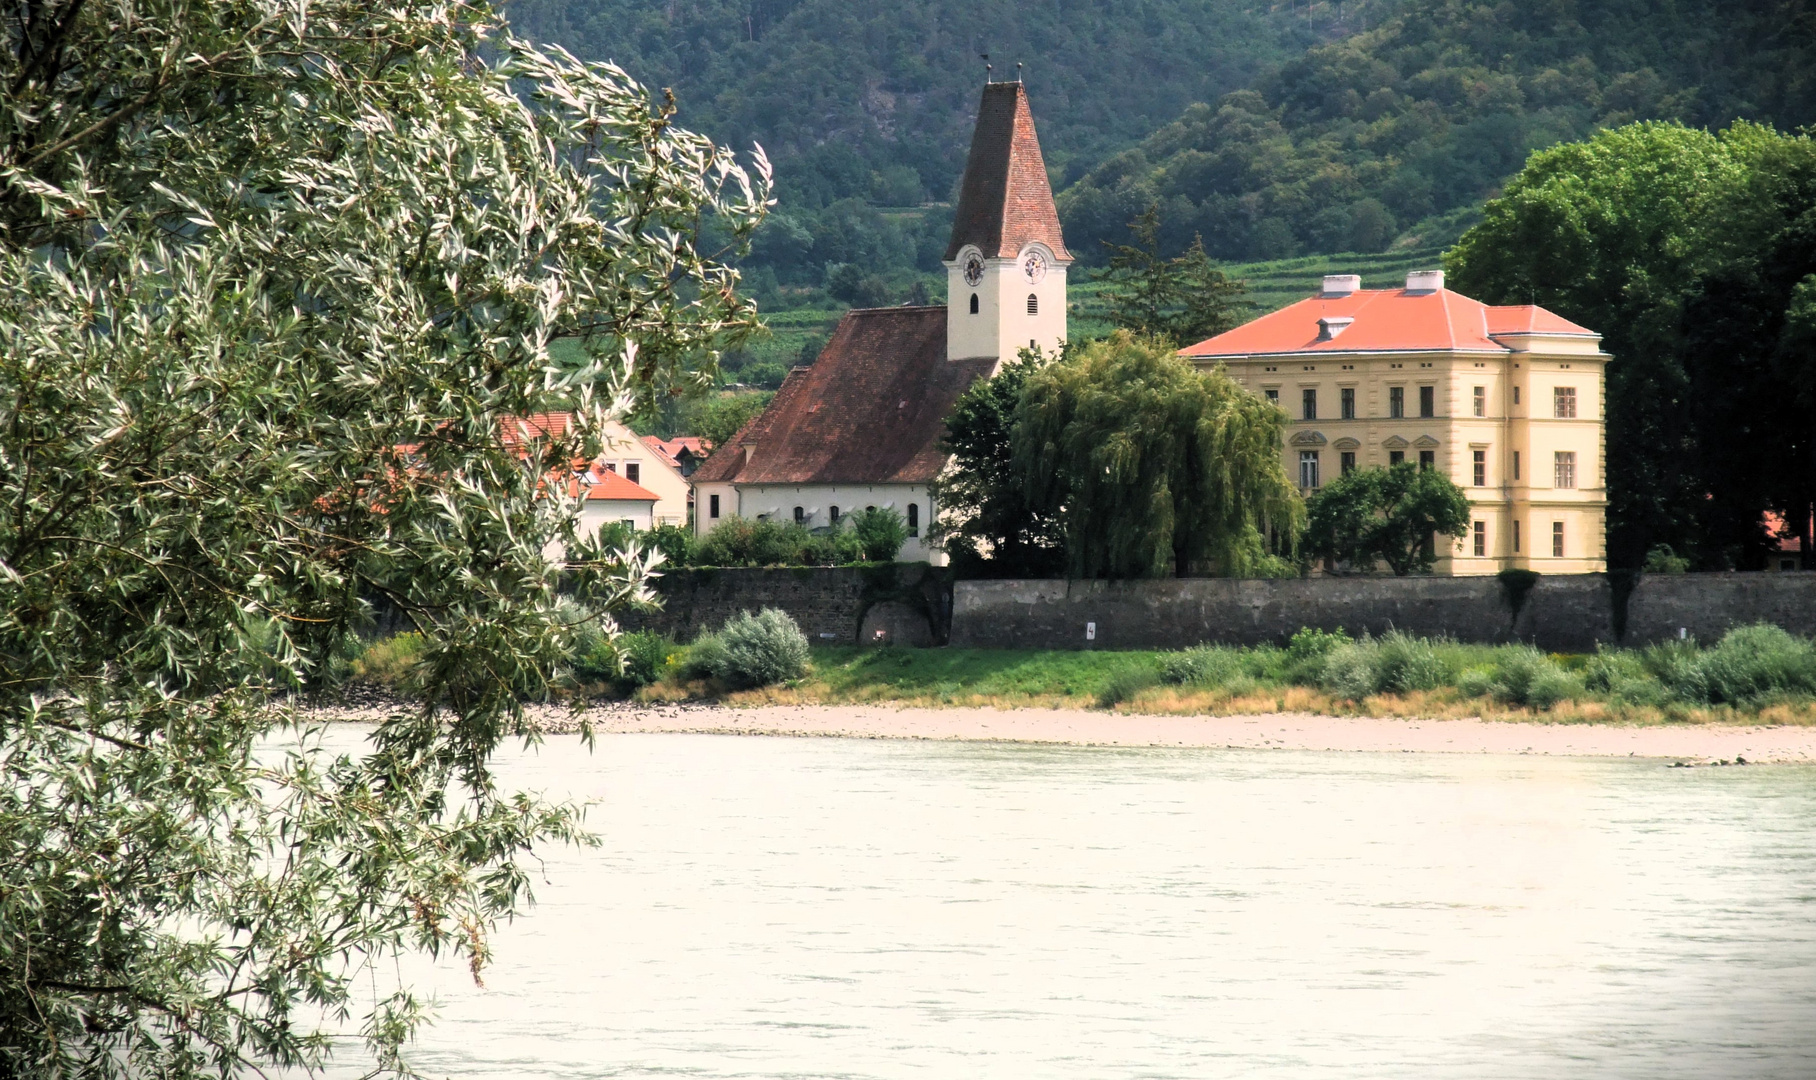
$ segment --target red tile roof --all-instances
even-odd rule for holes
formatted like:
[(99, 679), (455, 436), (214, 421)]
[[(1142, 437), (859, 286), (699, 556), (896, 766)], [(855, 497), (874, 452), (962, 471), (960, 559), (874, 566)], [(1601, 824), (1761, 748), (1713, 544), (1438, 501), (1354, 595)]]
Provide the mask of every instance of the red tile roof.
[(588, 470), (584, 477), (578, 477), (569, 485), (572, 493), (576, 484), (583, 486), (585, 497), (590, 500), (657, 501), (659, 496), (613, 471), (596, 466)]
[(678, 458), (682, 451), (687, 451), (696, 459), (705, 457), (710, 447), (708, 441), (700, 437), (680, 436), (665, 440), (654, 436), (643, 436), (642, 441), (646, 446), (659, 455), (670, 465), (679, 468), (680, 464)]
[(966, 244), (975, 244), (986, 257), (1016, 257), (1029, 242), (1041, 242), (1059, 258), (1069, 260), (1025, 89), (1020, 82), (998, 82), (985, 85), (945, 260), (952, 261)]
[[(1531, 333), (1595, 336), (1593, 332), (1534, 305), (1492, 307), (1447, 289), (1425, 292), (1394, 290), (1361, 290), (1342, 296), (1316, 295), (1182, 350), (1186, 357), (1207, 357), (1311, 352), (1424, 351), (1440, 350), (1502, 352), (1509, 351), (1495, 336)], [(1326, 341), (1321, 339), (1320, 319), (1354, 319)]]
[(946, 360), (946, 307), (903, 307), (848, 311), (813, 366), (793, 369), (766, 409), (704, 463), (692, 478), (697, 483), (926, 483), (944, 467), (948, 456), (940, 446), (945, 418), (960, 394), (977, 379), (990, 374), (994, 359)]

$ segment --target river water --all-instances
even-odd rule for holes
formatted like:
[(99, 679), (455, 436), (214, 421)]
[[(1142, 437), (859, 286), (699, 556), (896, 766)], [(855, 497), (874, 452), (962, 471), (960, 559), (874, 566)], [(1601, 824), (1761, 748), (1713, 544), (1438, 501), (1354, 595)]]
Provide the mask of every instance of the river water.
[(1816, 769), (1801, 767), (1671, 769), (1656, 761), (1389, 754), (1140, 750), (858, 740), (628, 734), (601, 738), (591, 755), (570, 737), (505, 757), (506, 781), (558, 795), (599, 800), (588, 816), (603, 848), (548, 853), (535, 909), (499, 933), (483, 990), (457, 966), (424, 964), (410, 977), (436, 994), (440, 1018), (411, 1054), (420, 1070), (449, 1077), (992, 1078), (1807, 1078), (1816, 1076)]

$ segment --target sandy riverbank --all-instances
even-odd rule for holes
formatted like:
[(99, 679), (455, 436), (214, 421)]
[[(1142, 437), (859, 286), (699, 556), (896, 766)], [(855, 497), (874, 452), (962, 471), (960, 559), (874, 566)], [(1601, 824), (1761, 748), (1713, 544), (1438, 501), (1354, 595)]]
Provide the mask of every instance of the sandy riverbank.
[[(1743, 759), (1749, 763), (1816, 762), (1816, 728), (1700, 725), (1618, 726), (1320, 716), (1300, 713), (1235, 716), (1150, 716), (1067, 709), (906, 708), (872, 705), (811, 705), (747, 708), (689, 705), (632, 706), (611, 705), (588, 710), (596, 733), (683, 733), (995, 741), (1088, 745), (1588, 756), (1638, 756), (1698, 763)], [(556, 707), (535, 707), (537, 718), (547, 731), (572, 728), (572, 713)], [(378, 710), (333, 709), (336, 719), (376, 719)]]

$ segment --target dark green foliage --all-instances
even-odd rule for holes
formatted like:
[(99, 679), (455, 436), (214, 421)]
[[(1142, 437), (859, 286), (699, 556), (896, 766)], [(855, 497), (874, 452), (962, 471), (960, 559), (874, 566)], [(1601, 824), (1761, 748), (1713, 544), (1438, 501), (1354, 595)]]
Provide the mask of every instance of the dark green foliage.
[(1636, 120), (1679, 119), (1695, 125), (1721, 125), (1738, 115), (1791, 128), (1816, 121), (1816, 56), (1805, 6), (1796, 0), (1739, 4), (1716, 0), (1546, 0), (1495, 4), (1449, 0), (1407, 0), (1367, 32), (1313, 48), (1243, 90), (1190, 107), (1135, 148), (1104, 159), (1060, 197), (1068, 241), (1086, 260), (1097, 256), (1100, 240), (1122, 241), (1126, 221), (1154, 202), (1164, 207), (1163, 252), (1182, 252), (1201, 234), (1215, 259), (1276, 259), (1308, 251), (1379, 251), (1391, 242), (1445, 245), (1472, 221), (1474, 207), (1519, 169), (1530, 151)]
[(1252, 306), (1243, 300), (1244, 282), (1229, 279), (1211, 263), (1198, 236), (1182, 255), (1167, 259), (1159, 253), (1160, 218), (1157, 205), (1151, 205), (1129, 225), (1134, 243), (1112, 245), (1107, 267), (1092, 276), (1102, 287), (1097, 297), (1107, 308), (1107, 317), (1114, 326), (1142, 335), (1170, 340), (1177, 345), (1191, 345), (1241, 324)]
[(1022, 350), (1016, 359), (1004, 365), (994, 378), (978, 380), (959, 398), (946, 422), (945, 446), (953, 456), (953, 466), (938, 482), (932, 495), (940, 510), (936, 539), (950, 555), (954, 568), (966, 577), (1052, 577), (1064, 572), (1064, 547), (1058, 515), (1034, 507), (1014, 466), (1012, 443), (1014, 415), (1028, 377), (1045, 362), (1039, 350)]
[(851, 515), (852, 523), (849, 527), (865, 560), (880, 563), (893, 562), (908, 537), (907, 528), (901, 512), (889, 507), (871, 507)]
[(1439, 643), (1393, 631), (1378, 638), (1364, 637), (1336, 647), (1327, 653), (1320, 681), (1325, 691), (1357, 701), (1373, 694), (1431, 690), (1450, 684), (1455, 677), (1455, 672), (1442, 654)]
[(1662, 680), (1685, 699), (1720, 704), (1757, 704), (1781, 695), (1816, 695), (1816, 645), (1773, 626), (1763, 624), (1730, 630), (1714, 648), (1695, 654), (1693, 660), (1661, 649), (1658, 669)]
[(622, 665), (615, 681), (620, 692), (625, 693), (661, 681), (669, 671), (671, 658), (677, 657), (683, 650), (667, 637), (651, 632), (634, 632), (622, 636), (616, 644)]
[(1430, 571), (1437, 557), (1432, 535), (1463, 536), (1469, 525), (1469, 503), (1463, 490), (1437, 469), (1421, 469), (1410, 462), (1384, 468), (1360, 469), (1334, 479), (1318, 490), (1308, 502), (1305, 548), (1310, 557), (1328, 560), (1335, 568), (1366, 573), (1383, 560), (1397, 576)]
[(1523, 568), (1510, 568), (1498, 572), (1496, 576), (1501, 589), (1503, 598), (1511, 615), (1517, 619), (1531, 590), (1537, 583), (1541, 576), (1539, 572)]
[(1200, 371), (1179, 357), (1168, 342), (1118, 332), (1110, 338), (1068, 351), (1064, 358), (1030, 374), (1015, 416), (1012, 438), (1013, 460), (1030, 504), (1060, 517), (1066, 540), (1069, 574), (1079, 577), (1158, 577), (1207, 572), (1246, 574), (1279, 572), (1283, 563), (1266, 549), (1270, 532), (1289, 550), (1302, 522), (1302, 506), (1281, 469), (1280, 447), (1286, 419), (1278, 407), (1240, 389), (1220, 371)]
[(1161, 676), (1152, 665), (1138, 662), (1124, 667), (1112, 674), (1097, 695), (1096, 702), (1100, 708), (1110, 708), (1133, 699), (1143, 691), (1161, 682)]
[(664, 524), (640, 534), (639, 539), (645, 551), (660, 551), (664, 558), (664, 565), (677, 568), (692, 566), (696, 540), (692, 531), (684, 526), (669, 524)]
[[(707, 567), (819, 566), (846, 565), (868, 560), (862, 536), (850, 525), (827, 529), (810, 530), (793, 522), (751, 519), (734, 516), (724, 519), (703, 538), (693, 542), (689, 565)], [(898, 540), (887, 558), (892, 559), (900, 544)]]
[(1688, 573), (1691, 561), (1678, 555), (1669, 544), (1656, 544), (1648, 551), (1642, 568), (1646, 573), (1672, 575)]

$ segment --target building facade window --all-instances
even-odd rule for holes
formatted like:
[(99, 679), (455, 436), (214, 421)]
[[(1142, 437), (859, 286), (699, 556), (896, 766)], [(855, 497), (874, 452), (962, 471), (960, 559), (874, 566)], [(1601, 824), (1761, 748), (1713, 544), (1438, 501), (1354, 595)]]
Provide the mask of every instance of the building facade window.
[(1396, 419), (1405, 417), (1405, 387), (1389, 387), (1389, 416)]
[(1303, 489), (1315, 489), (1320, 486), (1319, 469), (1319, 459), (1320, 455), (1318, 451), (1301, 451), (1299, 457), (1299, 486)]
[(716, 519), (720, 517), (720, 494), (713, 494), (709, 496), (709, 518)]
[(970, 295), (969, 308), (969, 313), (975, 315), (979, 313), (979, 297), (976, 293)]
[(1565, 541), (1564, 532), (1565, 526), (1562, 521), (1553, 522), (1552, 535), (1552, 556), (1562, 558), (1565, 554)]
[(640, 463), (636, 462), (628, 462), (625, 466), (625, 478), (634, 483), (640, 483)]
[(804, 508), (796, 505), (793, 509), (793, 519), (796, 524), (805, 524), (805, 515)]
[(1430, 418), (1435, 416), (1435, 388), (1431, 386), (1420, 386), (1419, 391), (1419, 414), (1421, 418)]
[(841, 513), (840, 509), (836, 504), (829, 507), (829, 520), (832, 525), (837, 526), (841, 519)]
[(1516, 519), (1511, 522), (1512, 528), (1512, 549), (1515, 554), (1519, 554), (1521, 541), (1520, 534), (1520, 522)]
[(1341, 418), (1347, 420), (1356, 419), (1355, 388), (1341, 388), (1340, 393), (1340, 402)]
[(1576, 389), (1572, 387), (1560, 387), (1554, 388), (1554, 418), (1575, 418), (1577, 414), (1577, 404)]
[(1554, 454), (1554, 487), (1561, 489), (1576, 488), (1576, 456), (1574, 452), (1560, 452)]
[(1520, 388), (1516, 386), (1512, 388), (1512, 403), (1516, 406), (1520, 404)]
[(1487, 471), (1486, 450), (1478, 449), (1472, 452), (1473, 464), (1473, 485), (1479, 487), (1487, 486)]
[(1482, 386), (1475, 386), (1472, 393), (1473, 405), (1473, 416), (1478, 417), (1486, 417), (1486, 388)]
[(1520, 480), (1521, 466), (1521, 451), (1514, 451), (1512, 454), (1512, 478), (1516, 481)]
[(1390, 466), (1401, 464), (1405, 462), (1405, 455), (1403, 451), (1395, 450), (1389, 452), (1389, 462)]
[(1477, 557), (1485, 557), (1487, 553), (1487, 541), (1486, 522), (1478, 520), (1473, 523), (1473, 554)]
[(1341, 475), (1348, 475), (1356, 470), (1356, 453), (1352, 451), (1345, 451), (1340, 453), (1340, 467)]
[(1269, 402), (1277, 405), (1279, 401), (1279, 392), (1278, 388), (1265, 388), (1264, 395)]
[(919, 510), (918, 503), (910, 502), (906, 508), (906, 516), (907, 532), (910, 537), (917, 537), (919, 533)]
[(1419, 467), (1420, 471), (1429, 470), (1435, 466), (1435, 451), (1431, 450), (1421, 450), (1419, 453)]
[(1029, 294), (1026, 303), (1027, 315), (1038, 315), (1038, 298), (1036, 294)]
[(1304, 388), (1302, 392), (1302, 419), (1307, 420), (1317, 420), (1317, 390), (1313, 388)]

